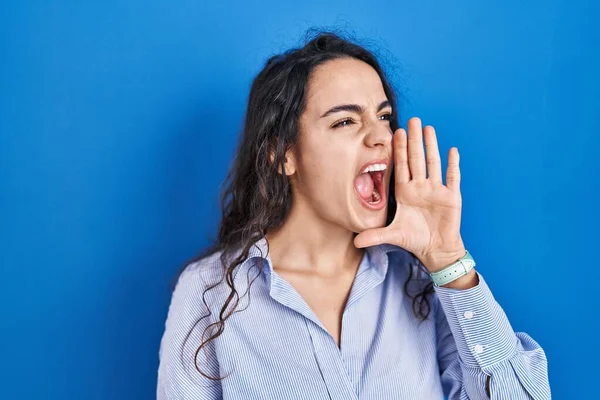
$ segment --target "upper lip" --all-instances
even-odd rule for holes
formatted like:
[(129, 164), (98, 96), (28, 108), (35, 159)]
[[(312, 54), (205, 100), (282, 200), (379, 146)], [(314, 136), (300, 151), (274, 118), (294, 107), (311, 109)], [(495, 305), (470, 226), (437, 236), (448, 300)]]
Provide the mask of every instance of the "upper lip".
[(377, 159), (369, 161), (362, 166), (359, 170), (358, 175), (362, 174), (365, 169), (370, 166), (374, 164), (385, 164), (386, 166), (386, 170), (389, 169), (389, 159), (387, 158), (380, 158), (382, 159)]

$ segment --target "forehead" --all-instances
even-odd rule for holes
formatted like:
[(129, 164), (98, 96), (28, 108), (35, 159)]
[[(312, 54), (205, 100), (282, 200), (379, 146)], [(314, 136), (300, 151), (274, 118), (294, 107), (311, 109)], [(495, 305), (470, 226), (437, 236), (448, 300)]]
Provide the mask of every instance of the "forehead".
[(354, 103), (374, 108), (387, 98), (385, 94), (381, 80), (378, 74), (371, 66), (364, 62), (353, 58), (343, 58), (325, 62), (313, 70), (309, 78), (307, 93), (306, 112), (323, 112), (334, 105), (346, 103)]

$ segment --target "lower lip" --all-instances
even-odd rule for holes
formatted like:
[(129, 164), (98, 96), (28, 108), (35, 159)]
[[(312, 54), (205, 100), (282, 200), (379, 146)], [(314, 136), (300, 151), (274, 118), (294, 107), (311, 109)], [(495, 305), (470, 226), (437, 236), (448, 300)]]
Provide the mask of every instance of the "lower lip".
[[(386, 205), (387, 201), (387, 196), (384, 190), (379, 191), (381, 198), (382, 199), (378, 202), (380, 203), (372, 204), (368, 202), (360, 196), (356, 190), (357, 189), (354, 189), (356, 196), (365, 208), (370, 209), (368, 210), (378, 211), (384, 209)], [(381, 186), (383, 187), (384, 185), (383, 180)]]

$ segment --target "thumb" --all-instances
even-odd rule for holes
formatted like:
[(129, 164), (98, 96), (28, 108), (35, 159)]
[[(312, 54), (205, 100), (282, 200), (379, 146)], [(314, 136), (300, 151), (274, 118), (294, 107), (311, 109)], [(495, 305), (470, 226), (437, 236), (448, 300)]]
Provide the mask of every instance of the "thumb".
[(377, 245), (384, 243), (390, 243), (390, 230), (386, 227), (382, 228), (378, 228), (368, 229), (361, 232), (354, 238), (354, 244), (356, 248), (360, 248), (372, 246)]

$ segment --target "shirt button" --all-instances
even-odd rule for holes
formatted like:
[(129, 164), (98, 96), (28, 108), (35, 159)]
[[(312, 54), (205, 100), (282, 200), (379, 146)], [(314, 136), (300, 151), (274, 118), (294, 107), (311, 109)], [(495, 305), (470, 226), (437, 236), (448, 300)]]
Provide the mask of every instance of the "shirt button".
[(474, 312), (470, 311), (465, 311), (467, 312), (463, 312), (465, 313), (463, 314), (466, 319), (470, 319), (474, 316)]
[(474, 346), (474, 351), (478, 354), (482, 353), (484, 350), (482, 345), (478, 344)]

